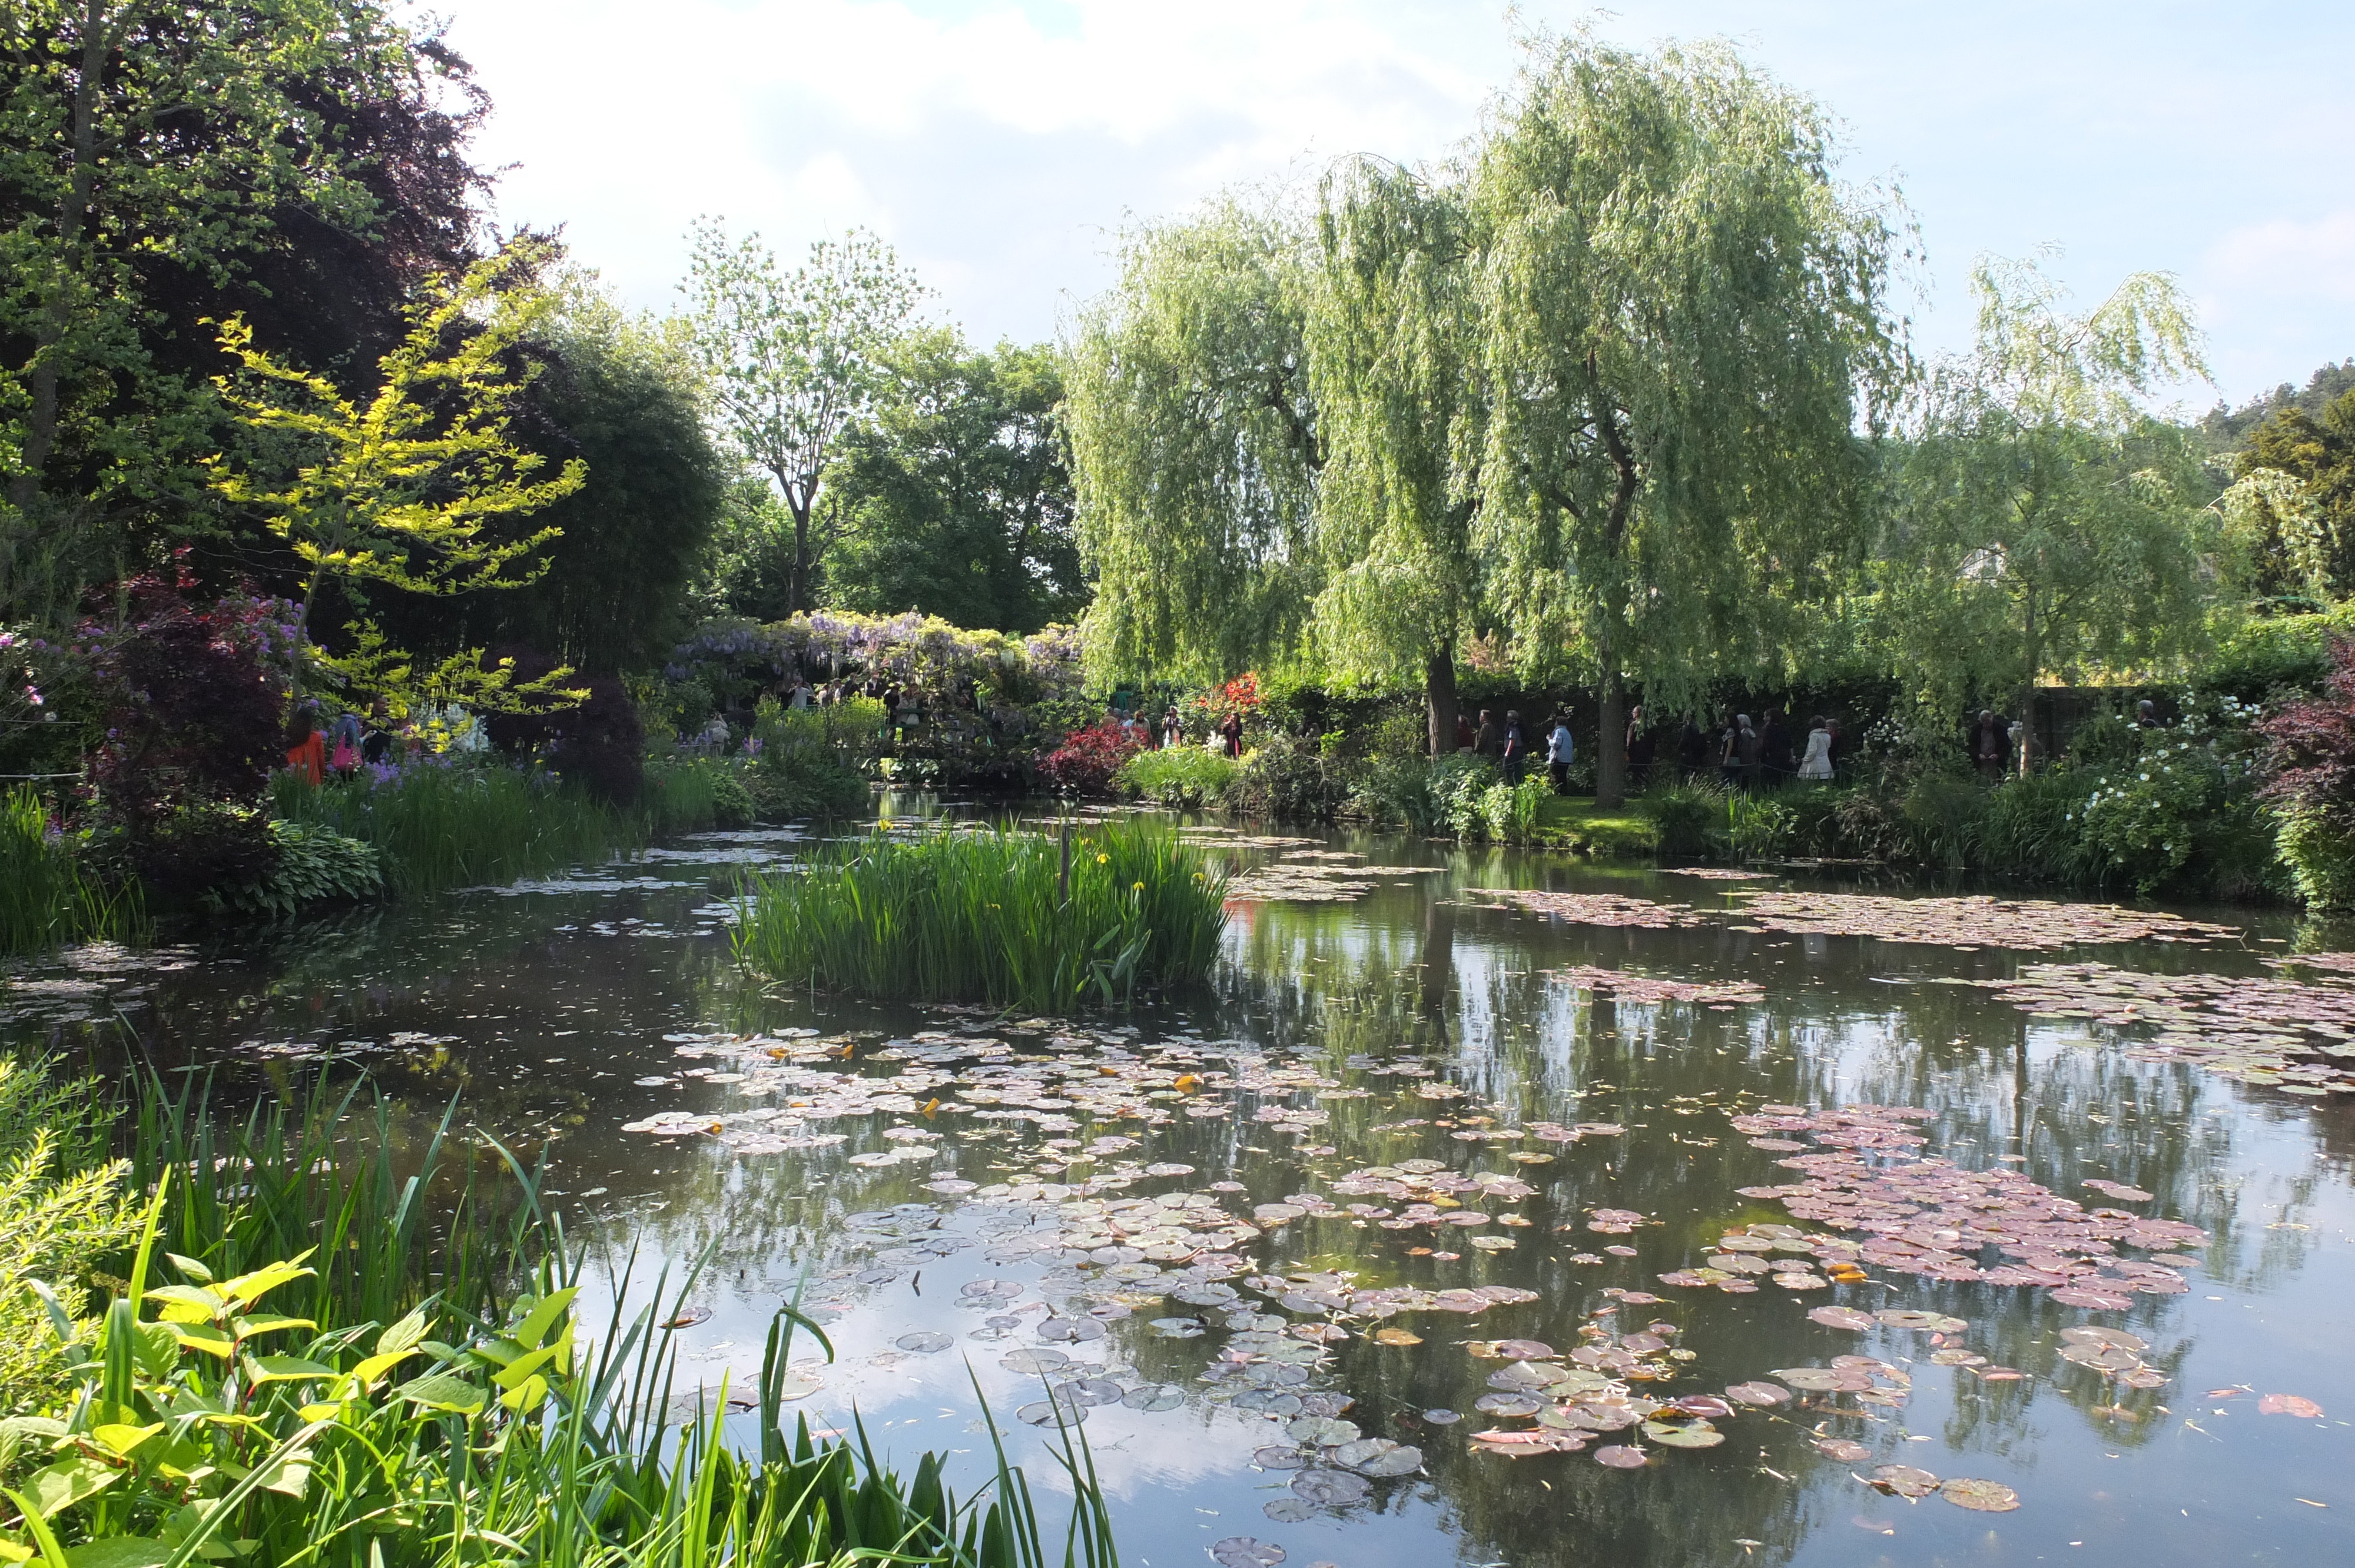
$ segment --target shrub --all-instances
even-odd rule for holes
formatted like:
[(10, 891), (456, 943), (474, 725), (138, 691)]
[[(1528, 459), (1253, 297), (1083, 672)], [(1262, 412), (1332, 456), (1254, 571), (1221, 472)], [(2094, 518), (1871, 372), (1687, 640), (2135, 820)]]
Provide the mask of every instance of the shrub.
[(1182, 747), (1140, 752), (1127, 758), (1115, 776), (1117, 783), (1141, 799), (1170, 808), (1191, 809), (1215, 804), (1235, 782), (1241, 770), (1235, 760), (1200, 747)]
[(1348, 798), (1344, 774), (1325, 754), (1319, 738), (1283, 735), (1272, 736), (1242, 760), (1240, 771), (1224, 800), (1234, 810), (1252, 815), (1290, 821), (1325, 821), (1337, 816)]
[(1734, 792), (1726, 798), (1726, 845), (1736, 858), (1746, 861), (1784, 857), (1792, 852), (1799, 821), (1796, 809), (1770, 797)]
[(1966, 870), (1973, 862), (1978, 824), (1987, 807), (1990, 791), (1971, 778), (1931, 773), (1916, 776), (1902, 795), (1898, 815), (1903, 829), (1908, 859), (1931, 867), (1955, 871)]
[(1427, 786), (1436, 826), (1455, 837), (1477, 837), (1485, 831), (1486, 819), (1480, 803), (1487, 789), (1497, 782), (1497, 769), (1486, 758), (1455, 754), (1434, 759), (1428, 765)]
[(2355, 835), (2355, 640), (2334, 639), (2330, 645), (2331, 666), (2320, 696), (2290, 703), (2256, 725), (2264, 742), (2262, 798), (2313, 824), (2300, 832), (2309, 838), (2320, 827)]
[[(563, 687), (586, 691), (584, 701), (528, 713), (490, 713), (483, 720), (492, 743), (511, 757), (545, 759), (561, 777), (596, 801), (610, 805), (634, 804), (644, 783), (645, 735), (638, 707), (618, 677), (575, 674), (563, 678)], [(560, 667), (558, 661), (527, 647), (511, 646), (498, 650), (485, 662), (512, 661), (512, 679), (517, 684), (544, 679)]]
[(709, 790), (709, 826), (722, 830), (739, 830), (751, 826), (757, 819), (753, 801), (741, 778), (732, 769), (715, 764), (706, 764), (694, 769), (696, 776), (708, 779)]
[(27, 1283), (45, 1281), (69, 1321), (81, 1318), (94, 1265), (134, 1242), (139, 1221), (123, 1192), (123, 1164), (101, 1160), (107, 1107), (97, 1080), (59, 1083), (36, 1064), (0, 1055), (0, 1409), (21, 1414), (59, 1390), (66, 1365), (60, 1347), (47, 1330), (45, 1307)]
[(1008, 828), (939, 832), (910, 842), (877, 835), (819, 851), (796, 870), (762, 878), (749, 887), (735, 937), (740, 959), (777, 980), (890, 998), (978, 1001), (1045, 1012), (1126, 1003), (1140, 988), (1200, 977), (1213, 963), (1223, 922), (1223, 878), (1210, 874), (1202, 856), (1156, 824), (1130, 821), (1058, 841)]
[(1353, 776), (1348, 800), (1351, 809), (1378, 824), (1399, 826), (1416, 833), (1430, 834), (1443, 827), (1441, 805), (1433, 793), (1433, 765), (1420, 756), (1376, 755), (1359, 766)]
[(2322, 813), (2293, 809), (2281, 814), (2276, 844), (2298, 896), (2313, 909), (2330, 912), (2355, 910), (2355, 834)]
[(1058, 794), (1092, 796), (1108, 793), (1120, 768), (1133, 757), (1143, 751), (1146, 744), (1143, 732), (1131, 732), (1109, 718), (1086, 728), (1072, 731), (1039, 766), (1041, 778)]
[(648, 828), (644, 817), (603, 805), (551, 777), (498, 764), (478, 765), (444, 758), (424, 758), (398, 768), (363, 769), (356, 779), (313, 786), (289, 771), (272, 780), (273, 810), (282, 820), (321, 825), (377, 848), (385, 882), (396, 894), (415, 895), (459, 886), (500, 884), (608, 857), (645, 842)]
[(1493, 842), (1519, 844), (1533, 842), (1542, 802), (1550, 795), (1550, 781), (1543, 777), (1529, 777), (1516, 784), (1494, 783), (1483, 789), (1478, 797), (1480, 833), (1471, 836), (1483, 837)]
[(116, 891), (81, 864), (75, 841), (51, 823), (41, 800), (30, 786), (19, 784), (0, 799), (0, 954), (43, 949), (73, 941), (128, 936), (144, 925), (137, 883), (125, 883)]
[(383, 890), (382, 864), (375, 847), (316, 823), (281, 820), (269, 821), (267, 830), (278, 853), (266, 876), (256, 882), (218, 885), (204, 896), (208, 907), (233, 913), (290, 916), (313, 905), (336, 900), (353, 901), (378, 897)]
[(1655, 824), (1658, 854), (1670, 859), (1692, 859), (1708, 852), (1710, 832), (1725, 818), (1725, 791), (1704, 780), (1697, 779), (1658, 785), (1635, 800), (1636, 808)]
[(2137, 760), (2098, 771), (2077, 812), (2080, 864), (2098, 880), (2124, 882), (2146, 895), (2174, 878), (2190, 863), (2204, 823), (2224, 805), (2228, 779), (2217, 755), (2196, 741), (2171, 739), (2147, 748)]

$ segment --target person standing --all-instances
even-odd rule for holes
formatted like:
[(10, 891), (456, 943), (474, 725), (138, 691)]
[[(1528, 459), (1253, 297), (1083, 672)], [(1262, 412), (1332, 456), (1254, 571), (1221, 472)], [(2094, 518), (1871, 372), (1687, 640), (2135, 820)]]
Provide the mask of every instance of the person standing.
[(1649, 731), (1643, 705), (1637, 704), (1631, 707), (1626, 728), (1624, 753), (1630, 779), (1639, 785), (1647, 780), (1654, 760), (1656, 740)]
[(1783, 712), (1778, 708), (1765, 715), (1761, 738), (1761, 749), (1763, 781), (1768, 788), (1779, 787), (1790, 774), (1792, 764), (1789, 731)]
[(1708, 737), (1695, 716), (1689, 715), (1685, 721), (1679, 740), (1678, 758), (1683, 778), (1689, 781), (1701, 776), (1707, 765)]
[(1740, 763), (1742, 782), (1744, 788), (1754, 790), (1760, 786), (1764, 754), (1763, 737), (1745, 714), (1736, 716), (1739, 733), (1736, 748)]
[(1718, 742), (1717, 764), (1721, 785), (1732, 789), (1740, 783), (1742, 764), (1742, 748), (1743, 738), (1749, 729), (1748, 716), (1729, 712)]
[(324, 784), (327, 756), (323, 737), (317, 731), (309, 709), (298, 707), (290, 719), (287, 729), (287, 767), (314, 787)]
[(1239, 759), (1242, 754), (1242, 724), (1238, 713), (1231, 711), (1221, 719), (1219, 728), (1225, 754), (1231, 758)]
[(1502, 730), (1497, 720), (1494, 710), (1485, 708), (1480, 711), (1479, 723), (1475, 743), (1475, 750), (1480, 756), (1493, 759), (1499, 758), (1502, 750)]
[(1168, 706), (1163, 717), (1161, 728), (1161, 746), (1163, 749), (1173, 749), (1183, 744), (1183, 728), (1178, 708), (1173, 705)]
[(1566, 715), (1558, 713), (1552, 719), (1548, 742), (1548, 764), (1553, 790), (1556, 795), (1567, 795), (1569, 791), (1569, 771), (1574, 758), (1574, 739), (1569, 727)]
[(1508, 710), (1502, 735), (1501, 758), (1505, 778), (1509, 783), (1518, 783), (1526, 768), (1528, 744), (1518, 710)]
[(1459, 754), (1470, 754), (1476, 750), (1476, 736), (1469, 717), (1459, 710), (1455, 723), (1455, 750)]
[(1829, 782), (1834, 777), (1831, 758), (1832, 736), (1826, 719), (1819, 715), (1811, 720), (1811, 727), (1806, 742), (1805, 752), (1798, 768), (1798, 777), (1802, 781)]
[(1999, 782), (2005, 775), (2010, 746), (2006, 726), (1991, 710), (1981, 710), (1972, 734), (1971, 754), (1977, 769), (1984, 781), (1992, 784)]
[(360, 743), (361, 760), (370, 765), (380, 767), (385, 765), (394, 739), (389, 715), (389, 705), (386, 697), (378, 696), (370, 706), (367, 730)]

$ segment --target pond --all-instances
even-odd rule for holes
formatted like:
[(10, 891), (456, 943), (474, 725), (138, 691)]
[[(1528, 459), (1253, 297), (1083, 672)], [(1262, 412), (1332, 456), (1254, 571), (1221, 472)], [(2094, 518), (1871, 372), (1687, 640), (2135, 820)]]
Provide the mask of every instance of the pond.
[(787, 1392), (816, 1428), (865, 1430), (900, 1459), (945, 1449), (977, 1484), (990, 1459), (976, 1388), (1037, 1486), (1050, 1486), (1056, 1414), (1080, 1422), (1131, 1564), (1815, 1564), (2355, 1561), (2355, 1276), (2353, 975), (2293, 961), (2294, 922), (2245, 910), (2154, 916), (1849, 901), (1830, 884), (1678, 874), (1359, 833), (1271, 836), (1205, 822), (1189, 828), (1246, 866), (1220, 974), (1201, 993), (1135, 1013), (1067, 1022), (776, 993), (730, 964), (726, 894), (745, 866), (789, 860), (803, 841), (790, 830), (711, 835), (577, 875), (154, 954), (80, 955), (6, 994), (0, 1033), (103, 1062), (126, 1033), (163, 1068), (214, 1065), (259, 1088), (332, 1057), (370, 1068), (421, 1139), (457, 1095), (462, 1120), (549, 1163), (549, 1187), (609, 1291), (634, 1242), (636, 1282), (703, 1266), (684, 1302), (686, 1368), (711, 1394), (751, 1388), (772, 1314), (789, 1299), (825, 1326), (834, 1358), (804, 1335)]

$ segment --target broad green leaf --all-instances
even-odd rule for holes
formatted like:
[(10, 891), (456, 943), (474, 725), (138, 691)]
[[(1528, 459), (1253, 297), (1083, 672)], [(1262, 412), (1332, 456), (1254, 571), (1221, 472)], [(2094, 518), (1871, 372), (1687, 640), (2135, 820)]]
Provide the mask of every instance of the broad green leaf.
[(208, 1324), (168, 1323), (165, 1326), (172, 1331), (176, 1341), (182, 1348), (201, 1351), (227, 1361), (235, 1353), (236, 1346), (234, 1339), (225, 1330)]
[(250, 1306), (269, 1291), (297, 1279), (313, 1276), (315, 1272), (304, 1266), (302, 1260), (312, 1255), (306, 1250), (297, 1259), (274, 1263), (224, 1283), (219, 1287), (219, 1293), (243, 1306)]
[(538, 1348), (554, 1322), (566, 1312), (578, 1292), (578, 1287), (558, 1290), (542, 1299), (512, 1332), (512, 1337), (526, 1349)]
[(412, 1380), (400, 1388), (396, 1396), (404, 1401), (426, 1408), (464, 1414), (474, 1414), (483, 1407), (486, 1397), (484, 1390), (458, 1376), (449, 1373), (432, 1373)]
[(0, 1419), (0, 1434), (12, 1434), (25, 1436), (52, 1438), (64, 1436), (69, 1429), (67, 1423), (52, 1417), (20, 1415)]
[(376, 1356), (405, 1355), (414, 1351), (422, 1344), (428, 1325), (428, 1319), (423, 1308), (412, 1311), (383, 1331), (378, 1338), (375, 1347)]
[(164, 1423), (157, 1423), (143, 1426), (112, 1424), (98, 1425), (91, 1430), (91, 1436), (119, 1456), (127, 1456), (165, 1427)]
[(520, 1385), (512, 1388), (501, 1397), (501, 1405), (519, 1414), (530, 1411), (545, 1401), (548, 1392), (548, 1382), (544, 1377), (535, 1374), (527, 1378)]
[(179, 1364), (180, 1342), (176, 1326), (163, 1323), (140, 1323), (138, 1327), (134, 1357), (139, 1368), (151, 1378), (159, 1381), (168, 1378)]
[(85, 1454), (56, 1464), (32, 1475), (24, 1489), (40, 1516), (46, 1519), (107, 1489), (124, 1473)]
[(314, 1320), (275, 1314), (253, 1314), (235, 1317), (231, 1320), (231, 1329), (240, 1340), (257, 1335), (293, 1328), (316, 1329)]
[(268, 1383), (336, 1378), (339, 1375), (334, 1368), (299, 1357), (286, 1356), (255, 1356), (246, 1358), (252, 1382), (257, 1385)]
[(176, 1254), (167, 1252), (165, 1255), (185, 1277), (199, 1285), (211, 1285), (214, 1281), (214, 1277), (208, 1268), (198, 1260)]

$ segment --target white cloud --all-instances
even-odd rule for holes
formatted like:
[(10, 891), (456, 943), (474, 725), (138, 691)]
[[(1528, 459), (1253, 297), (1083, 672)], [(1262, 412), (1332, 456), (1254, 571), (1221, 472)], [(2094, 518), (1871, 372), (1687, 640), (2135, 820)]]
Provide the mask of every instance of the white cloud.
[(2228, 290), (2254, 289), (2272, 293), (2298, 292), (2321, 300), (2355, 303), (2355, 208), (2347, 208), (2310, 220), (2277, 219), (2244, 226), (2227, 233), (2210, 251), (2204, 270), (2215, 283)]

